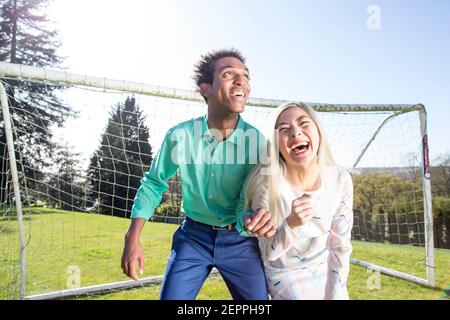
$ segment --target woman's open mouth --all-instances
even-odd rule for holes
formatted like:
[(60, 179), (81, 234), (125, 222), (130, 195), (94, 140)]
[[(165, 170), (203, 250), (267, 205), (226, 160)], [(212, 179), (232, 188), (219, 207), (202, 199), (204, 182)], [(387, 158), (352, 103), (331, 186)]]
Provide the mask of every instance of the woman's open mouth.
[(291, 147), (291, 150), (294, 155), (299, 156), (305, 155), (309, 150), (310, 149), (310, 145), (308, 142), (304, 141)]

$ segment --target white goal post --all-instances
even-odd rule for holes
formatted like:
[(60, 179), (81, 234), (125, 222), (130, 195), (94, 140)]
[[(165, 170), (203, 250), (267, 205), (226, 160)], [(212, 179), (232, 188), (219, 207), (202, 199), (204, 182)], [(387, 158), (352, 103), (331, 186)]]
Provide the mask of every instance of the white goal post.
[[(435, 287), (435, 268), (431, 187), (428, 154), (427, 115), (425, 108), (422, 104), (410, 105), (395, 104), (389, 105), (381, 105), (365, 104), (361, 105), (341, 104), (307, 103), (319, 113), (323, 114), (332, 113), (337, 127), (336, 131), (326, 129), (327, 118), (325, 118), (325, 127), (328, 135), (335, 136), (337, 131), (350, 140), (354, 138), (350, 134), (353, 124), (367, 125), (359, 121), (358, 115), (377, 115), (370, 131), (358, 147), (358, 151), (344, 152), (352, 160), (344, 166), (357, 175), (369, 172), (369, 168), (377, 168), (373, 172), (387, 179), (395, 179), (391, 176), (406, 176), (406, 167), (397, 164), (404, 160), (404, 154), (395, 157), (397, 162), (388, 162), (389, 154), (379, 155), (387, 164), (383, 170), (371, 161), (376, 153), (370, 150), (381, 145), (378, 139), (390, 122), (405, 114), (414, 114), (418, 118), (417, 135), (421, 140), (412, 143), (412, 149), (408, 149), (405, 154), (417, 146), (416, 154), (420, 157), (420, 176), (421, 184), (419, 192), (414, 190), (414, 200), (410, 200), (409, 196), (402, 196), (393, 200), (381, 200), (369, 209), (377, 213), (358, 224), (356, 232), (363, 235), (357, 236), (357, 240), (369, 241), (388, 242), (398, 238), (397, 243), (424, 247), (425, 276), (421, 277), (385, 266), (353, 258), (350, 262), (363, 267), (431, 287)], [(204, 100), (197, 92), (157, 86), (134, 82), (82, 75), (56, 70), (0, 62), (0, 94), (4, 131), (8, 154), (3, 156), (7, 159), (9, 172), (13, 192), (0, 209), (4, 220), (10, 219), (14, 212), (17, 220), (19, 256), (20, 266), (18, 281), (19, 299), (43, 299), (65, 297), (113, 289), (128, 288), (134, 286), (132, 282), (120, 281), (106, 285), (102, 284), (74, 290), (56, 290), (50, 293), (29, 295), (26, 287), (27, 269), (27, 249), (30, 241), (26, 234), (25, 216), (23, 206), (31, 202), (22, 199), (28, 196), (29, 189), (23, 187), (24, 173), (19, 171), (16, 165), (18, 149), (15, 140), (16, 135), (13, 116), (8, 103), (8, 97), (3, 82), (12, 79), (35, 83), (50, 83), (88, 90), (96, 90), (100, 96), (105, 91), (154, 97), (172, 101), (201, 104)], [(263, 118), (272, 111), (268, 111), (285, 102), (281, 100), (250, 98), (248, 104), (258, 118), (258, 112), (264, 112)], [(135, 286), (162, 280), (159, 276), (148, 278), (142, 283), (136, 283)], [(357, 117), (347, 122), (341, 122), (341, 116), (351, 115)], [(407, 126), (411, 126), (414, 131), (415, 120), (408, 120)], [(409, 166), (411, 171), (417, 172), (416, 164)], [(400, 201), (409, 202), (398, 210)], [(414, 219), (414, 227), (410, 227), (409, 219)], [(395, 214), (391, 214), (388, 208), (395, 208)], [(400, 142), (394, 147), (399, 149), (403, 147)], [(415, 207), (413, 214), (407, 207)], [(390, 173), (389, 177), (380, 175), (385, 173)], [(388, 129), (395, 132), (397, 127)], [(366, 213), (362, 213), (360, 217), (366, 217)], [(0, 237), (3, 229), (0, 224)]]

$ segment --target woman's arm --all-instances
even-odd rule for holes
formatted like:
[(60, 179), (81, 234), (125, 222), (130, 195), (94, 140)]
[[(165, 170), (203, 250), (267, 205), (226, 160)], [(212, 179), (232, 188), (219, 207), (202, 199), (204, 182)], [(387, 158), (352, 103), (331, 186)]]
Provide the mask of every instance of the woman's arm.
[(327, 282), (326, 285), (325, 299), (349, 299), (346, 286), (349, 272), (350, 259), (350, 255), (352, 251), (352, 246), (350, 241), (351, 237), (351, 232), (353, 224), (353, 186), (350, 174), (346, 171), (342, 170), (341, 174), (342, 184), (342, 194), (339, 206), (333, 217), (330, 231), (327, 242), (327, 249), (329, 250)]

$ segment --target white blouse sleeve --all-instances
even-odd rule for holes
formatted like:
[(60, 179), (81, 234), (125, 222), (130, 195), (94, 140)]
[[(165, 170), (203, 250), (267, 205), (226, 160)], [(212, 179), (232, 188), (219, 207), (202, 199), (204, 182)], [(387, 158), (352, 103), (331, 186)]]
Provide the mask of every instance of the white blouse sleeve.
[(353, 186), (350, 174), (343, 169), (340, 173), (340, 184), (342, 187), (342, 193), (340, 203), (336, 212), (333, 217), (331, 227), (327, 241), (327, 249), (329, 250), (328, 265), (328, 270), (325, 295), (325, 299), (349, 299), (346, 285), (349, 272), (350, 255), (352, 251), (351, 238), (351, 232), (353, 224)]

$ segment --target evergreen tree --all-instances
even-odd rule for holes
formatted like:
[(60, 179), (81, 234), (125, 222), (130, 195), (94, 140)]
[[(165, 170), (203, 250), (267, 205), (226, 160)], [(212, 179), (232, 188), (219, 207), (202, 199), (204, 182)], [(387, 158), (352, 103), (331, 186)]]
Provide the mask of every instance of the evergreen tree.
[(128, 97), (124, 104), (119, 104), (110, 112), (110, 118), (101, 139), (101, 144), (91, 158), (88, 175), (91, 192), (91, 203), (95, 208), (95, 212), (123, 217), (129, 215), (137, 190), (144, 172), (148, 170), (152, 160), (152, 149), (148, 141), (150, 133), (144, 123), (145, 118), (133, 98)]
[[(55, 125), (61, 126), (67, 117), (74, 114), (71, 108), (61, 103), (55, 93), (64, 86), (46, 83), (27, 82), (16, 79), (1, 79), (7, 91), (10, 108), (10, 112), (13, 118), (15, 130), (15, 142), (16, 158), (20, 159), (18, 163), (18, 170), (30, 178), (27, 183), (36, 183), (44, 178), (40, 171), (51, 164), (46, 161), (53, 150), (55, 145), (51, 141), (51, 127)], [(59, 65), (63, 59), (55, 52), (61, 44), (57, 39), (57, 31), (50, 28), (49, 22), (44, 12), (50, 0), (0, 0), (0, 61), (26, 65), (43, 67)], [(0, 156), (6, 155), (6, 139), (4, 129), (3, 117), (0, 112)], [(7, 188), (7, 176), (3, 171), (0, 177), (0, 188)], [(4, 195), (0, 202), (5, 202)], [(2, 196), (9, 192), (1, 192)], [(0, 161), (6, 161), (5, 157)]]
[(78, 153), (74, 153), (66, 146), (58, 146), (56, 150), (53, 162), (56, 174), (50, 177), (47, 185), (48, 187), (47, 193), (48, 197), (47, 203), (51, 206), (65, 210), (76, 211), (84, 211), (86, 205), (85, 201), (86, 197), (85, 196), (81, 166)]

